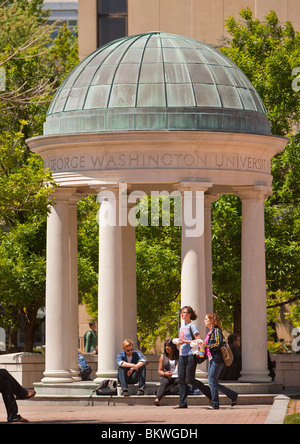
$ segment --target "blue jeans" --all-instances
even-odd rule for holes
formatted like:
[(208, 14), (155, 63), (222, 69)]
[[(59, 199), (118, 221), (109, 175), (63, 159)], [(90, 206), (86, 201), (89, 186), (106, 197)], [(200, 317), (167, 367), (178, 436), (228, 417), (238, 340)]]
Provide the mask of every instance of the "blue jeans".
[(235, 401), (238, 395), (237, 393), (230, 389), (218, 383), (218, 379), (221, 371), (224, 365), (224, 361), (223, 361), (222, 357), (218, 355), (210, 360), (209, 359), (208, 372), (208, 380), (211, 391), (212, 399), (212, 407), (219, 408), (219, 391), (220, 391), (233, 401)]
[(146, 365), (141, 366), (138, 370), (134, 370), (130, 376), (126, 375), (130, 369), (130, 367), (120, 367), (119, 365), (118, 372), (118, 380), (120, 383), (122, 388), (128, 388), (128, 384), (134, 384), (138, 383), (140, 388), (144, 389), (146, 385)]
[(211, 399), (211, 395), (210, 388), (206, 386), (200, 381), (195, 378), (195, 373), (197, 364), (195, 355), (181, 356), (180, 354), (178, 364), (178, 380), (179, 394), (180, 398), (179, 405), (182, 409), (187, 407), (187, 398), (189, 389), (188, 384), (198, 388), (204, 395)]

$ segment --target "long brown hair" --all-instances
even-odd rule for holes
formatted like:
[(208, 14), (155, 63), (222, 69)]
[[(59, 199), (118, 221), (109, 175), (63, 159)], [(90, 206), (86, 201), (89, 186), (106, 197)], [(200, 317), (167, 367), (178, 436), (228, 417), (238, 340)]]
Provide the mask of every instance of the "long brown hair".
[(217, 314), (213, 313), (207, 313), (206, 315), (207, 317), (211, 322), (214, 328), (215, 327), (216, 327), (220, 329), (221, 331), (222, 329), (221, 324), (219, 318)]
[(187, 309), (187, 312), (191, 314), (191, 315), (190, 319), (192, 320), (196, 320), (198, 316), (197, 315), (196, 313), (191, 306), (183, 306), (181, 309), (181, 313), (183, 309)]

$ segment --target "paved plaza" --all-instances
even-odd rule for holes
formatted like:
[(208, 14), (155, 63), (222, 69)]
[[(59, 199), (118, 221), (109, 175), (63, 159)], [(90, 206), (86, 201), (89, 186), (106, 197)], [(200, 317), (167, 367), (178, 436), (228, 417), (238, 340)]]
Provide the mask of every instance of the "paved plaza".
[[(151, 425), (155, 424), (159, 426), (193, 424), (264, 424), (272, 405), (238, 405), (232, 409), (230, 406), (223, 406), (218, 410), (211, 411), (205, 406), (191, 406), (187, 409), (182, 409), (174, 410), (172, 406), (160, 406), (160, 407), (145, 405), (128, 406), (124, 405), (108, 406), (89, 406), (47, 405), (28, 401), (26, 404), (24, 400), (21, 404), (19, 401), (19, 413), (33, 424), (96, 424), (101, 425), (108, 424)], [(6, 415), (4, 404), (0, 402), (0, 424), (6, 423)]]
[[(229, 405), (221, 405), (219, 410), (208, 410), (206, 405), (191, 405), (186, 409), (173, 409), (173, 405), (167, 403), (157, 407), (151, 404), (144, 405), (139, 404), (129, 405), (124, 404), (92, 405), (94, 403), (81, 405), (79, 401), (76, 405), (41, 401), (35, 399), (18, 401), (19, 413), (30, 422), (22, 424), (49, 425), (64, 425), (68, 424), (93, 425), (99, 426), (97, 432), (101, 438), (113, 438), (121, 437), (126, 438), (130, 441), (153, 437), (150, 433), (157, 433), (155, 438), (160, 439), (167, 436), (160, 436), (161, 433), (178, 433), (180, 436), (171, 436), (177, 438), (199, 438), (201, 425), (218, 424), (263, 425), (282, 424), (286, 414), (300, 413), (300, 392), (275, 395), (273, 403), (246, 404), (242, 401), (233, 408)], [(3, 402), (0, 402), (0, 424), (13, 425), (6, 422), (6, 412)], [(135, 437), (129, 433), (135, 432)]]

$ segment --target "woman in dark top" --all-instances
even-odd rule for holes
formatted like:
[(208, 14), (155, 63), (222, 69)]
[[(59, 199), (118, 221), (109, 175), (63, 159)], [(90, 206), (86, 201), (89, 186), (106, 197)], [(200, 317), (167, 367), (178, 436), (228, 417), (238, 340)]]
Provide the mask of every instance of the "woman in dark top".
[(223, 358), (220, 349), (224, 342), (224, 338), (222, 333), (218, 316), (214, 313), (210, 314), (206, 314), (204, 322), (209, 331), (204, 341), (200, 345), (202, 347), (206, 347), (206, 353), (209, 361), (208, 368), (208, 380), (211, 391), (212, 398), (212, 402), (209, 409), (219, 409), (219, 396), (218, 392), (219, 390), (224, 393), (227, 397), (231, 399), (231, 406), (235, 405), (237, 400), (238, 394), (232, 390), (218, 383), (219, 376), (224, 364)]
[(166, 391), (170, 391), (170, 393), (174, 394), (178, 394), (178, 379), (174, 374), (177, 370), (177, 365), (179, 356), (179, 352), (175, 344), (169, 338), (164, 344), (164, 353), (160, 357), (158, 365), (158, 372), (160, 376), (160, 384), (154, 404), (159, 407), (161, 398), (166, 394)]

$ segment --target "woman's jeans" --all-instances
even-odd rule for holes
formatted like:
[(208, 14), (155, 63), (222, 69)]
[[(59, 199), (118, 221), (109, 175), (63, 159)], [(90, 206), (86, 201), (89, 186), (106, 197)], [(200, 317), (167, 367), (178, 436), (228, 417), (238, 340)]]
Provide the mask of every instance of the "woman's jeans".
[(233, 401), (235, 401), (237, 397), (237, 393), (230, 389), (218, 383), (218, 379), (221, 371), (224, 365), (223, 357), (217, 356), (209, 360), (208, 369), (208, 380), (211, 391), (212, 399), (212, 407), (219, 408), (219, 391), (220, 391)]
[(204, 395), (211, 399), (211, 392), (209, 387), (204, 385), (201, 381), (195, 379), (195, 373), (197, 364), (195, 355), (191, 355), (185, 356), (180, 355), (178, 363), (178, 374), (179, 394), (180, 398), (179, 405), (182, 409), (183, 408), (187, 407), (187, 398), (189, 389), (188, 384), (198, 388)]
[(7, 420), (10, 421), (18, 417), (18, 409), (16, 401), (15, 396), (21, 399), (26, 398), (28, 392), (25, 388), (21, 386), (11, 374), (5, 369), (0, 369), (0, 391), (2, 394), (3, 400), (6, 408), (7, 414)]

